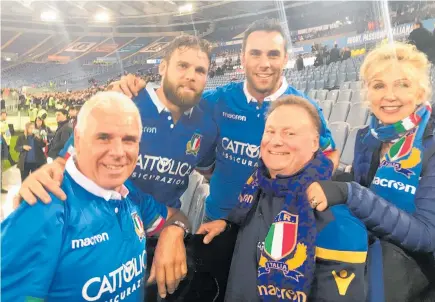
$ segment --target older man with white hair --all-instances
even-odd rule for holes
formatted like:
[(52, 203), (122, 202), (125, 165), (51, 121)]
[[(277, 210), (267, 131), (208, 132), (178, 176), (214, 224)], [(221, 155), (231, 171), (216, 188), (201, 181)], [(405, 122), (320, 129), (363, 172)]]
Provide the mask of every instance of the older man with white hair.
[(102, 92), (90, 99), (82, 108), (74, 134), (76, 154), (67, 160), (62, 187), (68, 197), (65, 203), (52, 195), (52, 203), (46, 205), (39, 201), (33, 206), (23, 202), (1, 225), (1, 243), (3, 250), (1, 261), (2, 280), (1, 287), (3, 301), (143, 301), (144, 281), (146, 270), (146, 237), (161, 232), (159, 242), (156, 248), (150, 279), (156, 279), (161, 297), (173, 292), (187, 271), (185, 249), (183, 239), (188, 229), (186, 216), (155, 201), (152, 196), (145, 194), (126, 181), (134, 169), (138, 155), (142, 126), (138, 109), (128, 97), (116, 92)]

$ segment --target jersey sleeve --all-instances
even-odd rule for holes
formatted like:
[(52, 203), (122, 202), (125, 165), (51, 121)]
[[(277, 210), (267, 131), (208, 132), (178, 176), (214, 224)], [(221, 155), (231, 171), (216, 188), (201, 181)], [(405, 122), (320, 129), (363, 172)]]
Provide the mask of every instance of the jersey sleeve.
[(46, 298), (55, 273), (60, 253), (63, 240), (64, 218), (64, 204), (58, 200), (53, 200), (51, 204), (46, 205), (38, 201), (38, 203), (33, 206), (23, 203), (1, 223), (1, 244), (2, 248), (1, 259), (1, 268), (2, 276), (1, 289), (2, 301), (29, 301), (33, 298), (42, 300)]
[(159, 232), (160, 232), (164, 225), (168, 214), (168, 210), (166, 206), (154, 199), (154, 197), (141, 191), (141, 190), (135, 187), (131, 181), (127, 181), (125, 185), (126, 185), (129, 190), (129, 195), (133, 200), (133, 202), (139, 206), (144, 227), (146, 233), (148, 237), (150, 237)]
[(211, 144), (204, 154), (200, 161), (196, 167), (197, 170), (202, 171), (207, 171), (213, 168), (216, 158), (216, 151), (218, 139), (218, 128), (214, 121), (212, 121), (213, 125), (213, 128), (209, 136), (211, 138), (212, 142)]
[(329, 129), (325, 118), (324, 117), (323, 112), (319, 105), (317, 104), (318, 103), (303, 93), (299, 92), (298, 92), (294, 94), (301, 97), (302, 97), (308, 100), (312, 104), (314, 105), (318, 112), (320, 118), (321, 124), (321, 131), (319, 140), (320, 148), (324, 151), (322, 152), (327, 152), (332, 151), (336, 149), (335, 143), (332, 136), (330, 129)]
[(65, 144), (63, 148), (59, 153), (58, 155), (66, 160), (71, 156), (74, 154), (74, 135), (72, 134), (69, 138)]

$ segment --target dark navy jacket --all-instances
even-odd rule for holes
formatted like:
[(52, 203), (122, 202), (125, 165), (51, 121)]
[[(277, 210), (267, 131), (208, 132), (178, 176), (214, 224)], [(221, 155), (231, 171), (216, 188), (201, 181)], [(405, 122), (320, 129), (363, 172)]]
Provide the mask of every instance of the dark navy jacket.
[(355, 182), (348, 183), (348, 195), (347, 204), (353, 214), (362, 220), (368, 228), (392, 242), (410, 251), (430, 252), (431, 253), (435, 252), (435, 157), (434, 153), (435, 141), (431, 127), (427, 127), (423, 142), (424, 148), (423, 157), (425, 162), (415, 197), (416, 211), (411, 214), (399, 209), (367, 188), (370, 184), (376, 171), (376, 167), (373, 161), (379, 161), (379, 153), (380, 149), (370, 150), (367, 146), (363, 144), (362, 139), (368, 131), (368, 126), (358, 131), (356, 140), (353, 167), (353, 174)]

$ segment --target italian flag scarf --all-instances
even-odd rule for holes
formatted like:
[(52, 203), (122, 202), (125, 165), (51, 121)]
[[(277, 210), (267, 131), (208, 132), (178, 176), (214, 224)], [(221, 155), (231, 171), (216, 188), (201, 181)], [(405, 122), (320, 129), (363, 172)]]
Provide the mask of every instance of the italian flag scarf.
[(289, 297), (282, 297), (282, 299), (288, 299), (296, 301), (307, 301), (315, 270), (315, 241), (317, 236), (314, 213), (306, 196), (306, 190), (313, 182), (330, 179), (333, 169), (333, 163), (319, 150), (305, 167), (295, 174), (290, 176), (279, 176), (275, 179), (271, 179), (266, 168), (261, 160), (258, 168), (245, 184), (239, 198), (239, 203), (227, 219), (242, 226), (253, 205), (258, 202), (259, 192), (270, 192), (276, 197), (281, 197), (285, 200), (282, 210), (276, 215), (264, 241), (264, 247), (259, 258), (257, 274), (257, 282), (258, 294), (262, 301), (273, 301), (277, 296), (263, 294), (271, 290), (284, 290)]
[(387, 125), (382, 125), (376, 117), (372, 116), (370, 127), (370, 131), (364, 139), (364, 143), (374, 146), (379, 146), (380, 143), (392, 142), (393, 144), (380, 161), (380, 164), (370, 188), (373, 192), (399, 207), (399, 208), (408, 212), (415, 212), (415, 207), (414, 200), (422, 168), (423, 150), (423, 135), (431, 114), (431, 107), (430, 103), (426, 102), (416, 108), (416, 110), (409, 116), (393, 124)]

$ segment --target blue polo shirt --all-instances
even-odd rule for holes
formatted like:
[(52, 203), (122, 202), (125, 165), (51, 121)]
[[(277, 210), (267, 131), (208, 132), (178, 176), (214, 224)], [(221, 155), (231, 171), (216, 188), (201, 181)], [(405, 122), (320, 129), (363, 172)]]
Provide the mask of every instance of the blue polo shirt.
[(249, 94), (245, 82), (233, 83), (205, 92), (200, 107), (212, 117), (218, 126), (219, 132), (216, 154), (209, 154), (208, 163), (215, 159), (215, 168), (210, 183), (210, 194), (206, 200), (206, 216), (211, 219), (225, 218), (238, 201), (238, 195), (243, 185), (257, 166), (257, 162), (260, 154), (260, 144), (265, 125), (265, 117), (270, 103), (283, 95), (294, 95), (302, 97), (308, 100), (315, 106), (319, 113), (322, 125), (320, 143), (322, 150), (327, 151), (336, 148), (320, 108), (315, 102), (289, 85), (283, 77), (282, 86), (272, 95), (265, 99), (262, 106)]
[[(159, 100), (155, 91), (151, 86), (147, 85), (134, 100), (139, 109), (143, 126), (142, 136), (140, 144), (140, 152), (135, 170), (130, 178), (134, 184), (144, 192), (150, 194), (159, 201), (170, 207), (181, 208), (181, 203), (179, 199), (188, 187), (189, 175), (196, 168), (206, 169), (214, 164), (214, 159), (208, 155), (215, 152), (217, 135), (217, 127), (213, 120), (205, 116), (203, 111), (198, 107), (194, 107), (183, 114), (174, 125), (170, 111)], [(73, 139), (71, 138), (59, 155), (63, 157), (73, 152)]]
[(53, 196), (50, 204), (46, 205), (39, 201), (33, 206), (24, 203), (1, 223), (1, 245), (4, 251), (1, 255), (1, 268), (2, 276), (1, 289), (2, 301), (24, 302), (29, 301), (63, 302), (68, 301), (121, 301), (134, 302), (143, 301), (147, 266), (146, 237), (151, 236), (161, 229), (167, 217), (167, 208), (149, 195), (141, 193), (130, 183), (126, 183), (120, 192), (103, 189), (87, 178), (76, 167), (71, 157), (67, 162), (63, 182), (61, 187), (67, 194), (66, 203)]

